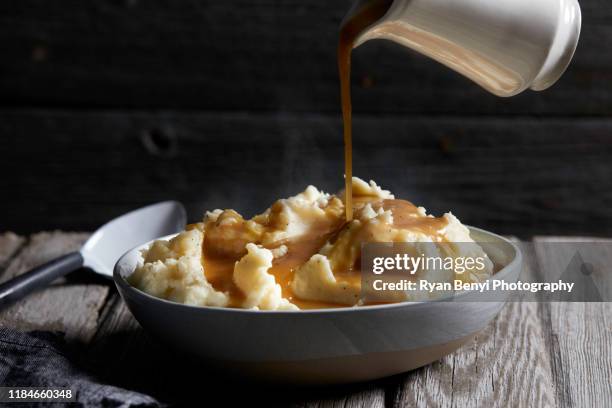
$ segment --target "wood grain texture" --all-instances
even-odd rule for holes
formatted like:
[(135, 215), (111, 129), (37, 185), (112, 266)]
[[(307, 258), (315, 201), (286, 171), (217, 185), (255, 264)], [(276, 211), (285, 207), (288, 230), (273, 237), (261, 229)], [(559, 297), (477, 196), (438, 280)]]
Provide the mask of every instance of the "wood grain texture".
[[(48, 2), (40, 0), (9, 0), (0, 3), (0, 44), (4, 57), (0, 73), (0, 150), (10, 152), (0, 164), (0, 171), (11, 176), (0, 178), (0, 190), (10, 197), (1, 202), (2, 228), (25, 234), (45, 229), (92, 230), (112, 217), (152, 201), (171, 198), (186, 202), (191, 220), (197, 220), (205, 209), (230, 206), (253, 215), (281, 196), (293, 194), (309, 183), (334, 191), (341, 185), (341, 131), (335, 54), (338, 24), (352, 1), (314, 1), (252, 2), (244, 0), (216, 1), (105, 0)], [(511, 99), (494, 97), (439, 64), (388, 42), (370, 42), (354, 53), (355, 173), (376, 180), (437, 214), (452, 209), (467, 223), (526, 238), (536, 234), (608, 235), (612, 227), (612, 199), (611, 172), (612, 54), (600, 51), (612, 38), (612, 3), (605, 0), (582, 0), (583, 28), (575, 59), (559, 83), (543, 93), (527, 92)]]
[[(195, 361), (189, 357), (182, 357), (175, 349), (168, 353), (168, 348), (147, 335), (135, 320), (118, 294), (114, 291), (101, 314), (97, 331), (90, 344), (91, 355), (95, 357), (99, 367), (97, 374), (123, 386), (136, 389), (153, 395), (162, 400), (171, 402), (188, 401), (201, 395), (199, 386), (204, 380), (210, 389), (230, 390), (233, 384), (244, 390), (243, 394), (231, 396), (236, 407), (241, 404), (266, 403), (271, 406), (316, 407), (385, 407), (385, 388), (382, 382), (335, 387), (296, 389), (290, 387), (281, 389), (272, 385), (250, 383), (226, 377), (208, 364)], [(213, 401), (223, 405), (227, 404), (227, 393), (223, 392), (210, 395)], [(173, 374), (169, 376), (150, 373), (163, 373), (165, 370)], [(195, 370), (201, 374), (195, 379), (192, 374)], [(157, 355), (152, 361), (150, 355)]]
[[(546, 342), (551, 349), (550, 354), (554, 358), (553, 363), (557, 395), (560, 402), (567, 406), (583, 407), (612, 406), (612, 387), (610, 381), (612, 377), (612, 322), (609, 318), (612, 314), (612, 302), (553, 302), (544, 304), (544, 320), (548, 335)], [(570, 239), (560, 240), (554, 237), (536, 237), (534, 241), (537, 257), (542, 268), (563, 271), (571, 261), (576, 249), (571, 250)], [(589, 256), (588, 261), (605, 266), (605, 273), (609, 273), (612, 260), (609, 253), (594, 250)], [(600, 261), (594, 260), (595, 256), (603, 257)]]
[[(456, 407), (479, 406), (502, 407), (559, 406), (555, 392), (555, 386), (549, 353), (544, 344), (546, 333), (539, 314), (540, 304), (524, 302), (510, 302), (502, 310), (493, 322), (489, 325), (471, 342), (454, 353), (430, 365), (399, 377), (397, 388), (387, 391), (395, 394), (392, 406), (397, 407), (411, 406), (426, 407)], [(529, 245), (522, 245), (525, 261), (526, 274), (530, 274), (532, 269), (536, 268), (536, 258)]]
[[(278, 198), (296, 194), (310, 183), (334, 193), (342, 184), (342, 144), (340, 119), (334, 116), (276, 114), (148, 112), (72, 112), (44, 111), (0, 111), (0, 151), (11, 151), (0, 163), (0, 171), (9, 175), (18, 167), (19, 177), (0, 177), (0, 191), (11, 191), (11, 199), (0, 202), (5, 226), (18, 231), (36, 231), (42, 228), (93, 229), (124, 212), (158, 200), (177, 199), (186, 204), (190, 220), (198, 220), (206, 209), (235, 208), (248, 216), (262, 211)], [(538, 234), (608, 234), (612, 227), (612, 119), (573, 119), (416, 117), (372, 116), (355, 118), (354, 169), (356, 175), (375, 180), (401, 197), (424, 206), (434, 215), (452, 210), (464, 223), (523, 237)]]
[[(316, 408), (385, 408), (385, 395), (384, 382), (380, 381), (375, 381), (367, 384), (362, 384), (334, 387), (306, 389), (298, 390), (291, 399), (289, 405), (293, 407)], [(290, 395), (285, 395), (286, 400)]]
[[(108, 286), (103, 284), (87, 283), (79, 283), (77, 276), (59, 280), (47, 288), (38, 291), (21, 300), (0, 312), (0, 324), (24, 330), (48, 330), (65, 332), (67, 341), (87, 342), (94, 335), (97, 325), (98, 313), (103, 304), (108, 292)], [(27, 245), (11, 262), (0, 278), (1, 283), (51, 259), (79, 248), (89, 234), (80, 233), (42, 232), (31, 236)], [(78, 270), (77, 274), (87, 273)]]
[[(512, 302), (507, 304), (496, 319), (471, 342), (456, 352), (430, 365), (408, 373), (373, 382), (340, 387), (293, 389), (246, 383), (239, 379), (221, 376), (214, 368), (196, 361), (148, 336), (134, 319), (114, 288), (105, 303), (87, 304), (95, 296), (82, 293), (83, 284), (64, 282), (19, 305), (20, 313), (0, 314), (0, 324), (25, 329), (35, 328), (67, 331), (71, 337), (90, 341), (88, 347), (97, 379), (150, 394), (163, 401), (175, 403), (187, 403), (190, 399), (201, 397), (201, 383), (206, 383), (208, 389), (229, 390), (242, 389), (241, 394), (232, 397), (237, 404), (263, 400), (272, 406), (317, 407), (402, 407), (408, 406), (463, 407), (469, 406), (516, 407), (544, 406), (577, 407), (607, 406), (612, 396), (608, 380), (612, 373), (610, 303), (542, 303)], [(11, 263), (3, 279), (35, 264), (76, 247), (86, 238), (86, 234), (62, 233), (37, 233)], [(536, 238), (535, 245), (520, 243), (525, 259), (523, 277), (535, 276), (544, 259), (551, 259), (550, 247), (543, 244), (555, 238)], [(35, 316), (33, 309), (44, 305), (52, 309)], [(226, 393), (217, 393), (220, 403), (227, 402)], [(557, 254), (555, 259), (563, 263), (565, 254)], [(64, 305), (52, 299), (63, 298)], [(85, 287), (97, 286), (94, 281)]]
[[(110, 0), (49, 2), (42, 0), (9, 0), (0, 3), (0, 47), (3, 51), (3, 65), (0, 74), (0, 104), (7, 106), (45, 106), (87, 108), (158, 108), (339, 112), (339, 95), (335, 56), (338, 26), (353, 1), (270, 1), (253, 3), (247, 0), (216, 1)], [(528, 92), (515, 98), (501, 99), (488, 94), (477, 86), (437, 63), (389, 42), (379, 41), (365, 44), (354, 53), (354, 107), (357, 112), (401, 112), (459, 114), (609, 115), (612, 111), (612, 77), (612, 54), (602, 51), (602, 45), (612, 41), (612, 4), (605, 0), (582, 0), (583, 26), (580, 42), (571, 66), (558, 84), (543, 93)]]

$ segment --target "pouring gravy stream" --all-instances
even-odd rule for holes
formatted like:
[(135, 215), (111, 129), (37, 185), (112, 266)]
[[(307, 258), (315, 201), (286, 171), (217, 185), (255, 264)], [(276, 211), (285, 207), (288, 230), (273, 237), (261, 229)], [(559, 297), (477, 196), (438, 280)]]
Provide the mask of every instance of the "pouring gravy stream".
[[(344, 305), (326, 302), (297, 299), (291, 289), (291, 282), (296, 269), (303, 264), (345, 225), (353, 219), (353, 209), (369, 203), (376, 209), (381, 208), (392, 211), (394, 216), (394, 226), (401, 228), (412, 228), (433, 236), (446, 224), (445, 218), (413, 217), (419, 211), (412, 203), (402, 200), (382, 200), (372, 197), (360, 197), (353, 199), (352, 188), (352, 134), (350, 80), (351, 52), (359, 35), (386, 13), (393, 0), (368, 0), (359, 7), (341, 26), (337, 53), (340, 82), (344, 132), (345, 186), (345, 222), (341, 219), (330, 223), (323, 223), (295, 242), (286, 243), (288, 247), (288, 254), (275, 260), (269, 271), (281, 286), (283, 296), (302, 309), (327, 308), (343, 307)], [(212, 222), (205, 225), (205, 241), (203, 247), (203, 264), (206, 277), (215, 289), (230, 294), (230, 307), (239, 307), (244, 300), (244, 295), (236, 286), (232, 278), (235, 263), (245, 254), (244, 250), (228, 252), (228, 248), (243, 248), (246, 242), (240, 239), (227, 241), (213, 238), (218, 235), (222, 237), (225, 235), (239, 237), (243, 235), (244, 224), (240, 222), (224, 226), (220, 223)], [(356, 285), (360, 283), (361, 277), (358, 266), (350, 265), (345, 270), (334, 272), (338, 279)], [(216, 229), (227, 230), (216, 234)], [(235, 217), (243, 218), (236, 213)], [(236, 230), (230, 233), (227, 229)]]
[(345, 169), (345, 202), (346, 220), (351, 221), (353, 217), (352, 190), (352, 114), (350, 74), (351, 68), (351, 53), (356, 40), (362, 32), (379, 19), (384, 16), (393, 0), (372, 0), (360, 5), (358, 9), (343, 22), (340, 31), (337, 55), (341, 92), (341, 98), (343, 122), (344, 151)]

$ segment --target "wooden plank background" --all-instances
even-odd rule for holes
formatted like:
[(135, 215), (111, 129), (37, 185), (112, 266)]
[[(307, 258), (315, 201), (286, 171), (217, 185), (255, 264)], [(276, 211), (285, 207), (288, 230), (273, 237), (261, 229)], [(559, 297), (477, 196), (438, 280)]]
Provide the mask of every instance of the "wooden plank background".
[[(91, 230), (113, 216), (156, 200), (175, 198), (186, 203), (191, 221), (198, 219), (205, 208), (235, 207), (251, 216), (282, 195), (292, 194), (310, 183), (334, 191), (341, 186), (341, 130), (335, 52), (337, 28), (351, 1), (227, 1), (101, 0), (79, 1), (8, 0), (0, 3), (0, 48), (4, 53), (0, 66), (0, 182), (0, 229), (25, 233), (48, 229)], [(612, 3), (606, 0), (583, 0), (583, 30), (574, 61), (559, 83), (543, 93), (528, 92), (510, 99), (495, 98), (453, 72), (417, 54), (386, 42), (370, 42), (354, 52), (355, 174), (375, 180), (436, 213), (451, 210), (466, 223), (525, 238), (539, 234), (581, 234), (609, 236), (612, 229), (612, 133), (612, 55), (607, 46), (612, 40)]]
[[(76, 109), (108, 107), (273, 111), (339, 112), (339, 98), (335, 49), (339, 24), (352, 0), (326, 1), (265, 1), (231, 0), (227, 1), (103, 0), (81, 1), (7, 0), (0, 5), (0, 42), (3, 52), (3, 65), (0, 91), (4, 105), (72, 106)], [(561, 82), (546, 93), (527, 93), (516, 98), (502, 99), (492, 96), (446, 68), (391, 43), (378, 42), (365, 45), (354, 54), (355, 111), (390, 113), (500, 114), (609, 115), (612, 111), (612, 95), (606, 90), (612, 88), (612, 53), (607, 52), (606, 45), (612, 37), (612, 6), (608, 0), (582, 0), (583, 30), (574, 61)]]
[[(472, 341), (454, 353), (420, 369), (374, 382), (347, 386), (302, 389), (267, 387), (240, 382), (234, 378), (219, 377), (204, 364), (159, 343), (140, 328), (108, 280), (95, 278), (82, 270), (51, 287), (36, 293), (0, 313), (0, 325), (22, 329), (62, 330), (66, 333), (67, 347), (86, 351), (81, 362), (88, 372), (100, 381), (146, 393), (168, 403), (188, 402), (190, 398), (203, 398), (202, 387), (216, 392), (206, 392), (207, 403), (227, 405), (229, 396), (233, 404), (306, 407), (377, 407), (386, 408), (410, 406), (421, 407), (533, 407), (591, 407), (612, 405), (612, 393), (609, 380), (612, 373), (612, 333), (609, 317), (612, 312), (612, 303), (559, 302), (555, 303), (511, 302), (505, 306), (495, 320)], [(6, 265), (4, 271), (0, 270), (0, 282), (25, 271), (25, 267), (37, 265), (70, 250), (85, 238), (87, 234), (57, 233), (37, 233), (26, 239), (9, 233), (0, 234), (0, 248), (13, 248), (0, 254), (0, 265)], [(563, 250), (563, 246), (547, 246), (548, 253), (540, 250), (548, 241), (557, 241), (559, 237), (539, 237), (531, 243), (520, 243), (525, 260), (525, 276), (535, 273), (538, 266), (560, 256), (549, 251)], [(612, 259), (602, 259), (608, 266)]]

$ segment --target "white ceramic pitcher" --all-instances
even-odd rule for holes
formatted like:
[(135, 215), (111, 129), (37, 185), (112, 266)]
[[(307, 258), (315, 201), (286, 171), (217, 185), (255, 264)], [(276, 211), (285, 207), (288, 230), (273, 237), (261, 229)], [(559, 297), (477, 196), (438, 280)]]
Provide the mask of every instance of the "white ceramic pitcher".
[[(384, 16), (361, 33), (355, 43), (355, 47), (370, 39), (388, 39), (428, 56), (469, 78), (493, 94), (500, 96), (512, 96), (528, 88), (538, 91), (548, 88), (560, 78), (571, 60), (579, 38), (581, 23), (581, 11), (577, 0), (393, 0)], [(373, 0), (358, 0), (350, 11), (348, 17), (365, 3)]]

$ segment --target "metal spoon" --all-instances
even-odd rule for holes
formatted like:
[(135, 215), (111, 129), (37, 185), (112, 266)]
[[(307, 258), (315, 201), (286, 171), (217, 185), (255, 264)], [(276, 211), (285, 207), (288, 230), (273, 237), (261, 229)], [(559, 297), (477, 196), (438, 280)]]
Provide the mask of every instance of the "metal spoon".
[(54, 280), (84, 266), (90, 268), (99, 274), (112, 278), (113, 268), (119, 257), (132, 248), (156, 238), (178, 232), (185, 228), (186, 222), (186, 212), (181, 203), (174, 201), (167, 201), (140, 208), (116, 218), (99, 228), (85, 243), (80, 250), (65, 255), (39, 266), (0, 285), (0, 309), (13, 302), (25, 296), (35, 289), (45, 286)]

